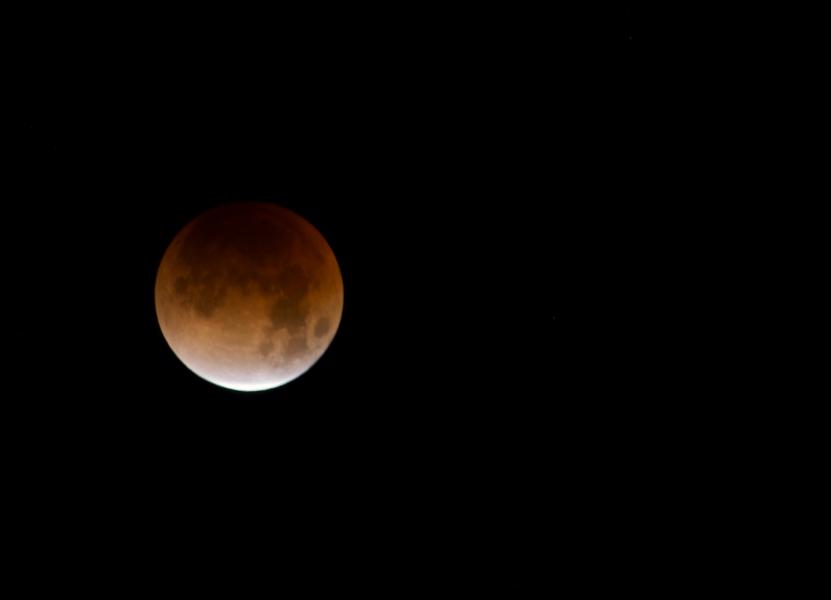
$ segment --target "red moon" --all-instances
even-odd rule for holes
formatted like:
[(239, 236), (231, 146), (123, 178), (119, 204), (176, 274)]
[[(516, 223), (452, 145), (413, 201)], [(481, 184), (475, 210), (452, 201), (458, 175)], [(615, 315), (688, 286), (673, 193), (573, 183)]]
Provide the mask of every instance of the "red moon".
[(199, 216), (180, 231), (165, 252), (158, 271), (155, 288), (155, 303), (159, 323), (164, 337), (176, 356), (194, 373), (213, 384), (239, 391), (258, 391), (280, 386), (302, 375), (321, 357), (333, 340), (341, 319), (343, 304), (343, 284), (340, 270), (333, 252), (324, 238), (310, 223), (287, 209), (268, 203), (235, 203), (215, 208)]

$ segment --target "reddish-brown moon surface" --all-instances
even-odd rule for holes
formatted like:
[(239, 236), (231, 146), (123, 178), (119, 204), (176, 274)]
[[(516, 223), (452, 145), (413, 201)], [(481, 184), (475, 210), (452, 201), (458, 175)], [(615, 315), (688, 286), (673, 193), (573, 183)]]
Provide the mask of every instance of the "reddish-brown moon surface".
[(340, 322), (343, 305), (343, 282), (335, 256), (324, 238), (312, 225), (296, 214), (277, 205), (262, 203), (235, 203), (212, 209), (193, 220), (174, 238), (164, 255), (158, 271), (155, 289), (156, 311), (163, 335), (177, 357), (195, 374), (216, 385), (240, 391), (259, 391), (283, 385), (304, 373), (322, 356), (332, 341)]

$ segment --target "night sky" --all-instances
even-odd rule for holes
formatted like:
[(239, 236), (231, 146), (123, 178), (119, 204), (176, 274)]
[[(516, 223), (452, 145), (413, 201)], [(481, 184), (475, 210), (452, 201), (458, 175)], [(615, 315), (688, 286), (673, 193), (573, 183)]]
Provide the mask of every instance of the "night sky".
[[(88, 36), (55, 23), (33, 27), (39, 35), (17, 49), (22, 107), (11, 119), (15, 138), (12, 191), (5, 200), (13, 338), (19, 359), (5, 421), (17, 437), (20, 476), (32, 478), (32, 503), (67, 540), (80, 533), (80, 523), (112, 523), (108, 544), (147, 536), (209, 543), (253, 529), (279, 546), (291, 531), (328, 547), (360, 551), (404, 545), (453, 569), (453, 547), (470, 543), (490, 557), (508, 548), (528, 548), (551, 535), (554, 515), (571, 515), (597, 503), (602, 494), (584, 491), (601, 472), (612, 473), (622, 423), (638, 423), (638, 415), (621, 408), (620, 386), (632, 364), (632, 264), (639, 213), (637, 180), (644, 41), (630, 12), (588, 17), (456, 12), (372, 15), (343, 10), (338, 14), (284, 14), (273, 20), (247, 15), (132, 17)], [(152, 300), (156, 270), (167, 245), (184, 225), (209, 207), (240, 200), (272, 202), (291, 208), (316, 226), (335, 252), (344, 278), (345, 302), (341, 326), (328, 352), (308, 373), (284, 387), (251, 395), (219, 388), (195, 376), (173, 355), (160, 333)], [(536, 553), (520, 568), (531, 569), (554, 559)], [(55, 494), (66, 499), (57, 515), (50, 508)]]

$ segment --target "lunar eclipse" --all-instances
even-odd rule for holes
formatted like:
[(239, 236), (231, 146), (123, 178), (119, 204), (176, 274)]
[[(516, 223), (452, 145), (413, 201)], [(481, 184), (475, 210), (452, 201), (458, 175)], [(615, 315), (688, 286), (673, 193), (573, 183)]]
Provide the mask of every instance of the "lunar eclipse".
[(343, 306), (343, 284), (340, 270), (332, 249), (317, 229), (297, 214), (279, 206), (265, 203), (235, 203), (212, 209), (194, 219), (179, 232), (166, 250), (158, 270), (155, 288), (155, 307), (163, 336), (176, 356), (196, 375), (218, 386), (241, 391), (260, 391), (280, 386), (302, 375), (320, 358), (332, 342), (340, 322)]

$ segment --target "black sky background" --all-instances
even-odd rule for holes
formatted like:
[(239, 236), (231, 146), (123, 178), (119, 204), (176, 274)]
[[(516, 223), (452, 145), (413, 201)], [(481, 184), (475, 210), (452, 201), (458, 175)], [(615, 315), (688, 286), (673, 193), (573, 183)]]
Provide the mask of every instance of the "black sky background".
[[(5, 423), (17, 439), (15, 469), (31, 483), (31, 503), (66, 544), (88, 523), (112, 523), (107, 543), (172, 536), (206, 544), (256, 528), (264, 538), (298, 528), (341, 549), (405, 547), (430, 554), (452, 572), (465, 562), (450, 549), (472, 544), (491, 558), (510, 548), (525, 548), (522, 569), (546, 568), (555, 550), (532, 551), (556, 529), (575, 535), (590, 514), (609, 514), (604, 495), (638, 480), (628, 461), (639, 453), (647, 406), (630, 383), (639, 370), (637, 324), (641, 216), (650, 208), (640, 181), (644, 144), (640, 129), (648, 111), (641, 31), (631, 10), (587, 16), (457, 11), (376, 15), (343, 9), (337, 14), (225, 15), (216, 20), (181, 17), (116, 20), (91, 32), (36, 22), (38, 37), (17, 45), (11, 59), (21, 77), (22, 109), (10, 117), (15, 137), (5, 220), (14, 347), (19, 349)], [(346, 287), (343, 319), (331, 348), (307, 374), (282, 388), (255, 394), (231, 392), (202, 381), (177, 361), (161, 336), (153, 306), (154, 277), (163, 252), (178, 230), (208, 207), (240, 200), (275, 202), (300, 213), (320, 230), (337, 255)]]

